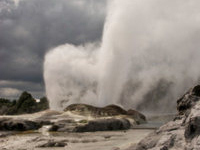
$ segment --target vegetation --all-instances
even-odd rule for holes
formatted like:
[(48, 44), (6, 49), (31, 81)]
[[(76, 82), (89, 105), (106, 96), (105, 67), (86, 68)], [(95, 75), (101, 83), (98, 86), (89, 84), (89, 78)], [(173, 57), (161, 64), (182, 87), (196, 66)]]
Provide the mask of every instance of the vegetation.
[(32, 113), (37, 112), (48, 109), (49, 108), (49, 104), (47, 98), (45, 97), (41, 98), (39, 102), (36, 102), (36, 101), (32, 96), (31, 94), (25, 91), (25, 92), (22, 93), (18, 100), (14, 100), (12, 101), (7, 99), (1, 98), (0, 99), (0, 115), (14, 115), (19, 114)]

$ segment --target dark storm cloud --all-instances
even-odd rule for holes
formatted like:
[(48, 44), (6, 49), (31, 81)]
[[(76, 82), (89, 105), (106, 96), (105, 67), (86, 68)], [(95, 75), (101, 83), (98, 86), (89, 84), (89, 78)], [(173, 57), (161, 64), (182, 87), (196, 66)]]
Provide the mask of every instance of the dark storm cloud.
[(64, 43), (71, 43), (76, 45), (88, 42), (97, 41), (101, 39), (105, 13), (106, 0), (31, 0), (20, 0), (17, 6), (12, 0), (0, 0), (0, 80), (24, 81), (32, 83), (39, 83), (43, 82), (43, 74), (42, 72), (43, 58), (48, 49)]

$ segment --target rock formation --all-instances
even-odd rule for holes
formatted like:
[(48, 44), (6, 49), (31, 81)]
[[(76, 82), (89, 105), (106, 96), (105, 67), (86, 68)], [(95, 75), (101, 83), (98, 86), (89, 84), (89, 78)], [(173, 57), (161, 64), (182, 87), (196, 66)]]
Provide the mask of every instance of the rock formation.
[(45, 143), (38, 146), (39, 148), (43, 148), (54, 147), (64, 147), (68, 144), (64, 141), (59, 141), (49, 140), (49, 141)]
[(0, 130), (3, 131), (23, 131), (32, 130), (36, 130), (42, 127), (42, 126), (43, 125), (38, 122), (27, 120), (19, 119), (3, 118), (4, 119), (0, 119)]
[(120, 107), (121, 106), (113, 105), (109, 105), (105, 107), (97, 107), (85, 104), (73, 104), (64, 109), (65, 112), (70, 112), (78, 115), (89, 116), (96, 118), (104, 117), (119, 116), (123, 116), (127, 118), (132, 118), (137, 123), (135, 124), (145, 123), (146, 121), (146, 117), (141, 113), (135, 110), (130, 109), (130, 110), (127, 111)]
[(98, 119), (100, 120), (96, 120), (90, 121), (84, 125), (80, 126), (76, 126), (78, 127), (74, 128), (74, 132), (86, 132), (103, 131), (107, 131), (122, 130), (126, 130), (130, 128), (131, 126), (130, 122), (126, 119)]
[[(42, 130), (44, 129), (49, 131), (64, 132), (87, 132), (102, 131), (125, 130), (130, 128), (135, 125), (146, 122), (146, 119), (144, 115), (134, 110), (129, 110), (127, 111), (120, 107), (116, 105), (110, 105), (102, 108), (96, 107), (90, 105), (82, 104), (72, 104), (66, 108), (64, 112), (60, 112), (51, 110), (47, 110), (39, 113), (22, 115), (16, 116), (0, 116), (0, 131), (17, 131), (38, 130)], [(26, 101), (27, 97), (21, 99)], [(49, 129), (45, 129), (47, 125)], [(23, 101), (18, 101), (22, 103), (23, 105)], [(29, 97), (31, 95), (26, 95)]]
[(199, 150), (200, 148), (200, 136), (199, 138), (200, 132), (200, 85), (197, 85), (184, 94), (181, 98), (177, 100), (177, 107), (178, 113), (174, 120), (169, 122), (166, 124), (160, 127), (159, 129), (152, 133), (141, 141), (136, 145), (134, 145), (127, 149), (128, 150), (182, 150)]

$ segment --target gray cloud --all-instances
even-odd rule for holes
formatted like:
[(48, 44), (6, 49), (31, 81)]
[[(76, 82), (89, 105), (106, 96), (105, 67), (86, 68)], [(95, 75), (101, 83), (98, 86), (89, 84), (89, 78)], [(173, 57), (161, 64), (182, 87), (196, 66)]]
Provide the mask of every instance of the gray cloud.
[(51, 48), (64, 43), (70, 43), (75, 45), (102, 40), (101, 39), (103, 26), (104, 23), (106, 0), (75, 0), (77, 1), (69, 0), (22, 0), (16, 5), (13, 0), (0, 0), (0, 61), (1, 59), (0, 68), (0, 80), (7, 80), (28, 82), (30, 85), (37, 83), (43, 83), (42, 67), (44, 54)]
[(12, 81), (0, 80), (0, 96), (2, 97), (11, 98), (9, 99), (14, 99), (18, 97), (19, 97), (19, 96), (22, 92), (26, 90), (27, 91), (31, 92), (31, 93), (35, 98), (39, 98), (43, 96), (44, 96), (44, 92), (43, 85), (42, 83), (24, 82), (25, 81)]

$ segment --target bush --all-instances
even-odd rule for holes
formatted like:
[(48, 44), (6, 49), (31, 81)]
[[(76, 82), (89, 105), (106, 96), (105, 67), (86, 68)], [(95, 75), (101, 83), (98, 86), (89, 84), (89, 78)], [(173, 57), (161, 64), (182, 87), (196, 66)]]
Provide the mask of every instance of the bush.
[(41, 98), (39, 103), (38, 104), (34, 98), (33, 98), (31, 94), (25, 91), (21, 94), (21, 95), (18, 100), (9, 101), (11, 100), (1, 98), (0, 101), (0, 115), (5, 115), (3, 114), (12, 115), (28, 113), (32, 113), (37, 112), (48, 109), (49, 108), (49, 104), (47, 98), (45, 97)]

